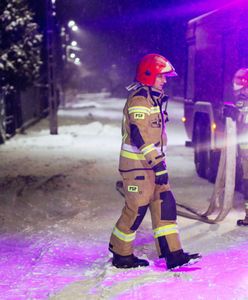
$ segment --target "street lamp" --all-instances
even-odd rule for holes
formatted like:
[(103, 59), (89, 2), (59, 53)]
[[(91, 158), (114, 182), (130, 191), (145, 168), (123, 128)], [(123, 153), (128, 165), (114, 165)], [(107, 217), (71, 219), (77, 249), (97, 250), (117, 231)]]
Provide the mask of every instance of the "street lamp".
[[(73, 41), (69, 42), (69, 31), (67, 34), (65, 30), (60, 34), (65, 35), (66, 39), (64, 46), (66, 52), (65, 57), (67, 60), (76, 64), (79, 65), (81, 64), (80, 59), (75, 55), (83, 50), (79, 47), (78, 46), (78, 42), (75, 40), (71, 40)], [(73, 31), (78, 31), (79, 29), (74, 20), (70, 20), (67, 24), (69, 28)]]
[(77, 46), (77, 42), (76, 41), (72, 41), (71, 44), (71, 46), (76, 47)]
[(75, 21), (74, 20), (70, 20), (68, 23), (68, 27), (71, 28), (76, 25)]
[(76, 58), (75, 58), (74, 62), (76, 65), (80, 65), (81, 63), (80, 59), (78, 57)]
[(78, 26), (76, 25), (74, 25), (70, 28), (74, 31), (78, 31)]
[(81, 48), (74, 46), (68, 45), (66, 48), (66, 54), (67, 60), (71, 62), (75, 62), (76, 56), (76, 54), (81, 52), (82, 50)]
[(55, 8), (56, 10), (55, 3), (57, 1), (46, 0), (46, 40), (47, 62), (47, 83), (48, 91), (49, 113), (49, 120), (50, 134), (58, 134), (58, 122), (57, 118), (58, 100), (58, 83), (56, 75), (55, 60), (56, 54), (55, 41), (55, 37), (56, 21), (55, 17), (56, 13)]

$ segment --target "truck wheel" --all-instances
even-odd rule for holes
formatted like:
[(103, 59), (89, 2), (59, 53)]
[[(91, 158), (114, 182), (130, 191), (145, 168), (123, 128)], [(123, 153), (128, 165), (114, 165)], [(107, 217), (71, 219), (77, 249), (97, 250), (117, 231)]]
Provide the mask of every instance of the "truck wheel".
[[(1, 129), (3, 128), (0, 128), (0, 144), (3, 144), (5, 142), (6, 138), (4, 130)], [(1, 123), (0, 125), (1, 126)]]
[(195, 125), (194, 134), (194, 159), (196, 171), (199, 176), (203, 178), (207, 178), (207, 170), (208, 154), (205, 148), (205, 135), (204, 128), (200, 121), (197, 121)]
[(236, 177), (235, 188), (236, 190), (242, 193), (243, 176), (243, 170), (242, 166), (241, 159), (240, 155), (237, 156), (236, 165), (236, 175), (235, 179)]
[(196, 122), (195, 130), (194, 147), (194, 155), (196, 172), (200, 177), (208, 179), (210, 182), (214, 183), (216, 179), (218, 168), (220, 157), (220, 151), (216, 150), (216, 151), (211, 150), (210, 141), (211, 143), (211, 131), (209, 121), (205, 119), (204, 124), (200, 121)]
[(217, 175), (219, 164), (221, 151), (219, 150), (214, 150), (216, 151), (210, 150), (209, 151), (209, 160), (207, 168), (207, 178), (210, 182), (215, 183)]

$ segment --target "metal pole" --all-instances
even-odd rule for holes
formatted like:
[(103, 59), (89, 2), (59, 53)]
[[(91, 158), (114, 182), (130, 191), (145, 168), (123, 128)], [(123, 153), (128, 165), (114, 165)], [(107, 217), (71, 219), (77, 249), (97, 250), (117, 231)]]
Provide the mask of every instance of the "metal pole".
[(54, 32), (55, 22), (53, 13), (53, 5), (50, 0), (46, 0), (46, 37), (47, 55), (48, 87), (49, 112), (49, 118), (50, 134), (58, 134), (58, 121), (57, 117), (58, 101), (56, 78), (55, 70), (55, 55)]

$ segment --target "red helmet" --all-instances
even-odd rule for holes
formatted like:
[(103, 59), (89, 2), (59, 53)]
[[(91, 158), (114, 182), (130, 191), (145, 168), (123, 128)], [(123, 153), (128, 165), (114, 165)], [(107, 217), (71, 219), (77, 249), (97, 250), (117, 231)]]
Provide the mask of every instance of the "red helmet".
[(238, 91), (244, 88), (248, 88), (248, 68), (241, 68), (235, 73), (233, 81), (233, 87), (234, 91)]
[(137, 67), (135, 79), (139, 82), (145, 85), (152, 86), (154, 85), (155, 81), (157, 75), (160, 74), (164, 73), (167, 77), (177, 76), (177, 73), (176, 73), (174, 68), (170, 62), (164, 57), (162, 55), (156, 54), (148, 54), (143, 57), (140, 61)]

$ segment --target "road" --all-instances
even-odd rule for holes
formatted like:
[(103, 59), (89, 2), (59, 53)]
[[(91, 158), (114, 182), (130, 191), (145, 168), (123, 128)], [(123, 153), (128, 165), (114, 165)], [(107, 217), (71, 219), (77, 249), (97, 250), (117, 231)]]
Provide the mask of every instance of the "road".
[[(183, 294), (185, 299), (246, 299), (248, 292), (247, 251), (247, 228), (235, 227), (236, 219), (242, 215), (242, 198), (240, 194), (235, 194), (235, 207), (221, 224), (212, 225), (179, 217), (178, 222), (184, 249), (191, 252), (200, 251), (203, 255), (203, 260), (196, 265), (174, 272), (167, 272), (163, 261), (157, 260), (152, 234), (150, 217), (148, 213), (141, 226), (137, 237), (135, 250), (137, 255), (148, 258), (150, 262), (149, 268), (125, 271), (112, 268), (110, 261), (111, 257), (107, 249), (110, 234), (123, 206), (123, 199), (115, 190), (115, 181), (120, 178), (117, 169), (120, 144), (120, 125), (124, 100), (111, 98), (107, 95), (89, 95), (82, 95), (69, 105), (59, 111), (59, 136), (49, 136), (48, 120), (43, 120), (22, 134), (16, 136), (0, 147), (0, 207), (1, 211), (0, 258), (0, 291), (1, 299), (148, 299), (159, 299), (166, 297), (177, 299)], [(169, 139), (167, 158), (170, 182), (178, 203), (184, 203), (201, 211), (206, 209), (214, 185), (196, 176), (193, 161), (193, 149), (183, 146), (186, 138), (183, 126), (180, 120), (183, 113), (181, 102), (170, 102), (168, 107), (170, 120), (167, 126)]]

